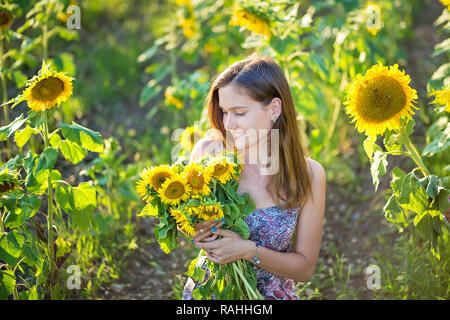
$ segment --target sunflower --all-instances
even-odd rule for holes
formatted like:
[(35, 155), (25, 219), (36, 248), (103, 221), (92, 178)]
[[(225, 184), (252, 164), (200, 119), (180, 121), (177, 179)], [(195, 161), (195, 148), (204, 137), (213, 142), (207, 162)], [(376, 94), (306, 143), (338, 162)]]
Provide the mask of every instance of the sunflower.
[(23, 98), (27, 101), (28, 105), (32, 110), (39, 111), (49, 110), (63, 102), (65, 102), (72, 94), (73, 87), (72, 82), (73, 78), (66, 76), (65, 73), (57, 72), (50, 69), (50, 65), (45, 64), (45, 60), (38, 75), (34, 77), (26, 83), (27, 87), (23, 93)]
[(152, 197), (150, 193), (151, 188), (149, 176), (151, 172), (150, 169), (147, 168), (143, 170), (143, 171), (140, 175), (141, 179), (137, 181), (136, 186), (136, 190), (137, 192), (141, 197), (144, 201), (149, 201), (153, 198)]
[(170, 165), (166, 164), (162, 165), (156, 166), (154, 166), (150, 169), (147, 169), (147, 173), (143, 173), (143, 179), (145, 176), (145, 180), (149, 185), (151, 187), (156, 191), (158, 191), (162, 186), (165, 181), (175, 175), (176, 175), (176, 171)]
[(160, 195), (161, 201), (169, 205), (178, 205), (182, 201), (188, 200), (192, 189), (190, 185), (187, 183), (187, 179), (179, 175), (174, 175), (166, 180), (158, 191), (159, 195)]
[(209, 183), (211, 178), (212, 172), (212, 167), (206, 167), (206, 168), (199, 164), (195, 163), (189, 163), (185, 168), (182, 174), (187, 179), (188, 183), (192, 188), (192, 193), (191, 191), (192, 198), (197, 198), (201, 195), (208, 196), (211, 192), (211, 188), (210, 190)]
[(0, 31), (5, 31), (12, 25), (13, 17), (12, 13), (8, 10), (7, 9), (2, 7), (1, 9), (0, 7)]
[(224, 184), (228, 181), (234, 178), (237, 172), (236, 170), (238, 166), (234, 163), (229, 161), (226, 157), (214, 157), (210, 159), (208, 163), (208, 167), (212, 167), (212, 177)]
[(169, 209), (169, 210), (171, 214), (175, 219), (176, 222), (180, 229), (187, 233), (189, 235), (193, 235), (197, 232), (196, 231), (192, 225), (190, 223), (188, 219), (180, 210), (172, 208)]
[(433, 88), (433, 92), (429, 95), (431, 96), (432, 94), (435, 98), (436, 99), (432, 102), (445, 106), (444, 111), (450, 112), (450, 86), (441, 90), (435, 91)]
[(182, 133), (182, 134), (180, 138), (180, 143), (184, 150), (186, 150), (191, 151), (193, 148), (196, 142), (201, 139), (204, 135), (203, 131), (196, 126), (190, 126), (185, 129)]
[(9, 171), (7, 167), (1, 171), (0, 172), (0, 195), (1, 195), (8, 192), (13, 192), (17, 186), (18, 187), (21, 183), (19, 179), (19, 174), (14, 171)]
[(188, 210), (191, 214), (196, 216), (206, 221), (214, 220), (218, 220), (224, 217), (224, 215), (223, 211), (220, 206), (220, 202), (215, 204), (204, 204), (197, 206), (188, 208)]
[(245, 9), (237, 9), (233, 14), (229, 22), (230, 25), (235, 26), (240, 26), (246, 28), (254, 33), (259, 34), (265, 37), (270, 40), (271, 35), (269, 23), (262, 17)]
[(377, 134), (382, 135), (387, 128), (392, 130), (400, 128), (400, 117), (405, 116), (411, 119), (411, 114), (415, 114), (412, 108), (419, 109), (412, 104), (417, 97), (416, 90), (411, 88), (408, 84), (411, 78), (402, 71), (398, 70), (398, 65), (387, 67), (380, 63), (371, 67), (364, 76), (358, 75), (356, 79), (347, 91), (347, 101), (343, 102), (347, 106), (345, 111), (353, 117), (352, 123), (356, 121), (355, 126), (359, 132), (365, 132), (366, 135), (376, 137)]
[(450, 10), (450, 0), (438, 0), (445, 6), (447, 6), (447, 9)]

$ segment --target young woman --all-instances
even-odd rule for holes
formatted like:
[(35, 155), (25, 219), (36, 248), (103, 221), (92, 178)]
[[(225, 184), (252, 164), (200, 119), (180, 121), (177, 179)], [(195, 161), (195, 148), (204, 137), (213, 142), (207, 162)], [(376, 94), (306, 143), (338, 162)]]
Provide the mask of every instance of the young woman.
[[(270, 57), (254, 55), (246, 59), (233, 64), (216, 77), (210, 89), (207, 99), (209, 119), (213, 129), (220, 133), (219, 138), (203, 138), (193, 148), (190, 161), (197, 160), (206, 154), (220, 152), (224, 149), (237, 151), (244, 160), (238, 191), (248, 193), (255, 202), (257, 209), (245, 218), (251, 232), (249, 239), (245, 240), (232, 231), (221, 229), (222, 223), (206, 222), (197, 225), (193, 244), (207, 252), (206, 258), (217, 263), (228, 263), (242, 258), (254, 263), (258, 281), (257, 288), (266, 299), (298, 299), (294, 289), (294, 281), (304, 282), (311, 278), (315, 270), (321, 244), (322, 226), (325, 208), (326, 179), (324, 169), (318, 162), (306, 157), (303, 148), (293, 100), (288, 83), (280, 67)], [(184, 288), (183, 299), (192, 299), (192, 291), (199, 285), (189, 278)], [(295, 235), (294, 248), (288, 248)], [(200, 265), (204, 266), (204, 261), (199, 261)]]

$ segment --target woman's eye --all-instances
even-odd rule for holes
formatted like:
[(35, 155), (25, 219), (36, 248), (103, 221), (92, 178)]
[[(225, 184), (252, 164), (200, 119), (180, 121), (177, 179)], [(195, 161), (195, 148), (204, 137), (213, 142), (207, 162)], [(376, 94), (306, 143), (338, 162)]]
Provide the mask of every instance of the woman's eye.
[[(235, 115), (238, 116), (242, 116), (246, 114), (244, 113), (236, 113), (235, 111)], [(227, 115), (227, 112), (223, 111), (222, 110), (223, 115)]]

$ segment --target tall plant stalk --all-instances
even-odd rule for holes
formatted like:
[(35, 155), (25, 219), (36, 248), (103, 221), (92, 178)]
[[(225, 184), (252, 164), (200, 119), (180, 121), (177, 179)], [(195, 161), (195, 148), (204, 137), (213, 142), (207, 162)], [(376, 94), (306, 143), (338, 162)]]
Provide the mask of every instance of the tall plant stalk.
[[(48, 207), (47, 222), (48, 242), (49, 264), (49, 274), (48, 283), (50, 288), (52, 287), (54, 280), (54, 275), (56, 268), (54, 258), (54, 252), (53, 229), (52, 231), (53, 225), (53, 216), (54, 212), (53, 203), (53, 192), (52, 183), (51, 172), (50, 172), (47, 179), (48, 184), (47, 191)], [(48, 148), (50, 145), (49, 140), (48, 117), (48, 111), (44, 111), (45, 115), (44, 128), (44, 140), (45, 148)]]
[[(3, 58), (4, 54), (4, 44), (3, 37), (4, 39), (3, 33), (0, 33), (0, 78), (2, 90), (2, 99), (3, 109), (5, 121), (6, 126), (9, 122), (9, 109), (8, 105), (6, 105), (7, 100), (8, 102), (7, 91), (6, 78), (3, 71), (5, 66), (5, 63)], [(7, 147), (7, 151), (6, 151), (8, 160), (11, 156), (11, 145), (9, 140), (7, 140), (6, 143)]]

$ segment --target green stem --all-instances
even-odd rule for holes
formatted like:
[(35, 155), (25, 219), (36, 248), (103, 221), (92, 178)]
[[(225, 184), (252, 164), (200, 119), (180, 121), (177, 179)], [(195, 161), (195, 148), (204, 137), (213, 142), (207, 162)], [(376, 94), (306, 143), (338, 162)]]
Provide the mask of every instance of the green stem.
[[(55, 269), (54, 252), (53, 229), (52, 231), (53, 223), (53, 193), (51, 172), (48, 177), (48, 212), (47, 217), (48, 247), (50, 267), (49, 276), (49, 284), (51, 288), (53, 281), (53, 277)], [(44, 111), (45, 113), (44, 130), (44, 138), (45, 148), (50, 146), (49, 140), (48, 117), (48, 111)]]
[(45, 22), (42, 29), (43, 33), (42, 46), (43, 44), (43, 59), (46, 60), (47, 60), (48, 56), (48, 26), (49, 12), (49, 8), (51, 5), (49, 2), (46, 6), (45, 11)]
[[(4, 43), (3, 39), (4, 37), (2, 33), (0, 36), (0, 77), (2, 89), (2, 99), (3, 109), (5, 121), (5, 125), (9, 124), (9, 109), (8, 105), (6, 105), (7, 100), (8, 102), (7, 91), (6, 78), (3, 72), (4, 66), (4, 61), (3, 57), (4, 53)], [(11, 156), (11, 145), (9, 140), (6, 141), (7, 147), (7, 158), (9, 159)]]
[[(3, 220), (3, 214), (1, 214), (0, 217), (0, 237), (5, 231), (4, 223)], [(5, 207), (5, 213), (7, 209)]]
[(409, 153), (409, 155), (414, 161), (420, 169), (426, 178), (430, 175), (430, 174), (428, 170), (423, 162), (419, 152), (411, 141), (409, 137), (406, 132), (406, 130), (403, 126), (400, 130), (400, 133), (403, 137), (403, 143), (405, 147)]
[(251, 298), (256, 299), (260, 298), (258, 296), (251, 287), (247, 280), (243, 274), (239, 266), (239, 262), (232, 264), (235, 269), (240, 276), (242, 281), (243, 281), (244, 285), (251, 295)]
[(234, 275), (235, 281), (237, 285), (240, 292), (242, 292), (242, 289), (240, 283), (239, 278), (236, 271), (234, 267), (232, 268)]

